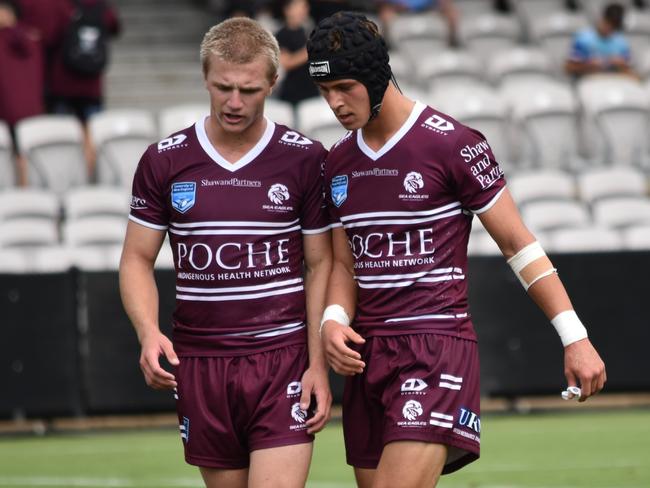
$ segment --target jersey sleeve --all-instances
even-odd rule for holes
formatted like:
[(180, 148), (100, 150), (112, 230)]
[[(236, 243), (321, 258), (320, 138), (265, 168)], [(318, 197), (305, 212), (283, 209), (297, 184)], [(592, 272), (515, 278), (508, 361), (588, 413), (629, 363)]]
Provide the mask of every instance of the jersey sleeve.
[(591, 55), (588, 43), (586, 39), (586, 35), (582, 32), (577, 32), (573, 38), (569, 55), (569, 60), (577, 62), (586, 62), (590, 59)]
[(462, 132), (448, 157), (447, 162), (452, 184), (452, 188), (462, 205), (474, 213), (479, 214), (489, 209), (496, 201), (504, 189), (506, 184), (503, 171), (498, 164), (488, 142), (481, 133), (468, 127)]
[(155, 164), (149, 151), (146, 151), (141, 158), (135, 173), (133, 183), (129, 219), (141, 225), (157, 230), (167, 230), (169, 219), (169, 211), (165, 199), (165, 191), (161, 181), (161, 176), (156, 174), (156, 170), (160, 171), (162, 165)]
[(324, 195), (323, 178), (323, 169), (327, 151), (323, 148), (318, 154), (318, 156), (310, 159), (307, 165), (305, 176), (303, 180), (304, 195), (301, 216), (301, 225), (303, 234), (318, 234), (326, 231), (330, 228), (329, 223)]

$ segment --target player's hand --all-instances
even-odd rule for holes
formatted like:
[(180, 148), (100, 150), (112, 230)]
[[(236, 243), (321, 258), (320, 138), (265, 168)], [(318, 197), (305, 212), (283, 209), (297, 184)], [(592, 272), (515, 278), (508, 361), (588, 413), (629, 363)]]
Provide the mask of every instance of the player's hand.
[(139, 364), (145, 378), (147, 385), (155, 389), (174, 389), (177, 385), (174, 375), (161, 367), (159, 361), (160, 356), (164, 355), (170, 364), (174, 366), (178, 365), (179, 361), (171, 342), (165, 335), (159, 332), (155, 332), (143, 337), (141, 341), (141, 352)]
[(580, 403), (584, 401), (589, 397), (601, 391), (607, 378), (604, 363), (588, 338), (586, 338), (575, 342), (565, 347), (564, 358), (564, 368), (568, 386), (579, 386), (581, 389)]
[(326, 367), (313, 367), (307, 369), (301, 378), (302, 392), (300, 402), (300, 408), (306, 411), (308, 410), (312, 396), (316, 399), (316, 408), (313, 417), (309, 418), (306, 423), (307, 427), (307, 432), (311, 434), (321, 431), (329, 420), (331, 415), (331, 408), (332, 398)]
[(365, 339), (355, 332), (351, 327), (342, 325), (335, 321), (329, 320), (324, 323), (321, 331), (322, 343), (327, 361), (336, 373), (346, 376), (351, 376), (355, 374), (362, 373), (365, 366), (360, 354), (347, 346), (348, 341), (358, 344), (365, 344)]

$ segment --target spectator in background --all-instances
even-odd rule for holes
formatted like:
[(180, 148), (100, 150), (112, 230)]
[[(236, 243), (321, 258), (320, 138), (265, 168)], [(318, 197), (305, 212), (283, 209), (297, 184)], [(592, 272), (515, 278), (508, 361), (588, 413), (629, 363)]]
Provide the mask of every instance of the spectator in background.
[(590, 74), (607, 72), (621, 73), (636, 76), (630, 64), (631, 55), (629, 45), (627, 40), (622, 32), (624, 23), (624, 8), (621, 4), (613, 3), (605, 6), (601, 17), (595, 26), (584, 29), (576, 33), (568, 60), (565, 65), (566, 72), (576, 77)]
[[(0, 0), (0, 119), (5, 121), (9, 126), (14, 146), (14, 152), (18, 154), (16, 144), (14, 128), (16, 123), (26, 117), (42, 114), (44, 110), (42, 97), (43, 83), (43, 66), (41, 45), (37, 33), (29, 30), (18, 22), (20, 15), (20, 10), (17, 4), (9, 0)], [(17, 172), (19, 184), (24, 184), (26, 180), (24, 159), (19, 156)]]
[(103, 81), (105, 69), (94, 72), (85, 72), (72, 67), (66, 60), (68, 47), (71, 42), (71, 30), (74, 26), (75, 17), (83, 13), (92, 22), (96, 19), (97, 28), (94, 33), (92, 27), (86, 31), (90, 37), (89, 42), (100, 42), (107, 37), (117, 35), (121, 29), (116, 10), (104, 0), (57, 0), (56, 7), (51, 13), (56, 22), (55, 37), (56, 41), (53, 43), (46, 81), (48, 94), (48, 109), (51, 113), (75, 115), (84, 125), (85, 140), (84, 147), (91, 174), (94, 166), (94, 149), (87, 132), (86, 123), (91, 116), (103, 109)]
[(309, 5), (307, 0), (279, 0), (278, 5), (278, 15), (284, 19), (284, 25), (276, 34), (280, 49), (280, 63), (285, 72), (285, 76), (281, 84), (278, 97), (294, 105), (307, 98), (318, 96), (318, 89), (311, 79), (308, 72), (306, 43), (307, 39), (305, 26), (309, 19)]
[(459, 18), (459, 13), (453, 0), (380, 0), (377, 2), (378, 14), (383, 26), (385, 33), (389, 31), (391, 22), (397, 15), (405, 13), (420, 13), (434, 10), (438, 10), (447, 23), (448, 27), (450, 45), (454, 46), (458, 45), (458, 37), (457, 37)]

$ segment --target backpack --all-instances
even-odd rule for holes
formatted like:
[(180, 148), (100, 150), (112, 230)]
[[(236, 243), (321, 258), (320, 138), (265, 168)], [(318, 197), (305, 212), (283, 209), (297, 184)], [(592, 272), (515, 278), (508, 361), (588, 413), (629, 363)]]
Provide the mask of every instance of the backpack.
[(67, 69), (78, 75), (90, 77), (100, 75), (108, 63), (108, 34), (104, 22), (104, 15), (106, 8), (105, 3), (101, 0), (92, 5), (85, 4), (80, 0), (74, 0), (75, 10), (73, 17), (64, 35), (62, 46), (63, 62)]

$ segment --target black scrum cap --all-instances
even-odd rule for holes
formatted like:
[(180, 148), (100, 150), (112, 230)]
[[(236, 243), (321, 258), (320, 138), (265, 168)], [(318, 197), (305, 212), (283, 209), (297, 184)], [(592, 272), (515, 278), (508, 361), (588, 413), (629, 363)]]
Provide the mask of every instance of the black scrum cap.
[(327, 81), (348, 78), (357, 80), (365, 86), (369, 94), (371, 114), (370, 119), (374, 118), (378, 113), (391, 76), (388, 51), (385, 41), (378, 33), (377, 26), (361, 14), (350, 12), (339, 12), (322, 20), (312, 32), (307, 43), (310, 75), (314, 81)]

